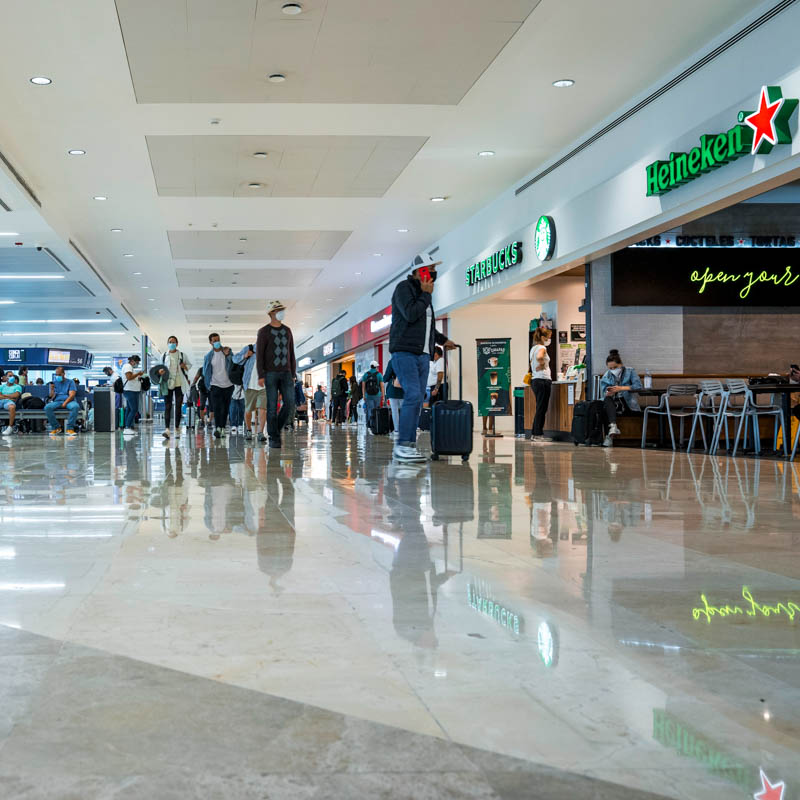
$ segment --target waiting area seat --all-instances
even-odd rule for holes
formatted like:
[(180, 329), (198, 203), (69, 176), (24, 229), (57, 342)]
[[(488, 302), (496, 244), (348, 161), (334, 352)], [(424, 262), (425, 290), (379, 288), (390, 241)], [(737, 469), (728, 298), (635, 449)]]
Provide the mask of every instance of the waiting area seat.
[[(24, 408), (24, 401), (27, 396), (38, 398), (46, 404), (49, 400), (49, 385), (26, 385), (21, 388), (21, 396), (16, 405), (16, 423), (23, 421), (46, 421), (46, 415), (43, 408)], [(85, 423), (88, 417), (89, 403), (89, 396), (85, 387), (78, 386), (75, 399), (80, 405), (78, 417), (79, 422)], [(57, 409), (54, 413), (59, 421), (68, 419), (70, 413), (68, 409)], [(5, 423), (9, 420), (9, 411), (4, 409), (0, 411), (0, 422)]]

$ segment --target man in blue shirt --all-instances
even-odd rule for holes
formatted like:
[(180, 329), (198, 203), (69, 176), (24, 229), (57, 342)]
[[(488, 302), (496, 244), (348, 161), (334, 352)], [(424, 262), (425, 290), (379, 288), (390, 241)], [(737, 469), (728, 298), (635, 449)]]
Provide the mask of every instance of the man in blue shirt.
[(56, 417), (55, 412), (59, 409), (66, 409), (70, 412), (68, 418), (65, 432), (67, 436), (75, 436), (76, 432), (74, 429), (80, 408), (79, 404), (76, 399), (77, 389), (75, 382), (66, 378), (64, 368), (60, 366), (56, 368), (51, 389), (50, 402), (45, 405), (45, 413), (51, 428), (50, 437), (56, 437), (62, 434), (61, 426)]
[(373, 410), (380, 407), (384, 404), (385, 394), (383, 377), (378, 370), (379, 365), (378, 362), (373, 360), (368, 371), (363, 374), (361, 381), (362, 395), (365, 401), (365, 409), (368, 426), (371, 423)]
[(9, 415), (9, 425), (3, 429), (2, 434), (4, 436), (10, 435), (14, 429), (16, 409), (16, 405), (21, 395), (21, 388), (16, 378), (12, 372), (8, 372), (2, 380), (0, 387), (0, 410), (7, 410)]

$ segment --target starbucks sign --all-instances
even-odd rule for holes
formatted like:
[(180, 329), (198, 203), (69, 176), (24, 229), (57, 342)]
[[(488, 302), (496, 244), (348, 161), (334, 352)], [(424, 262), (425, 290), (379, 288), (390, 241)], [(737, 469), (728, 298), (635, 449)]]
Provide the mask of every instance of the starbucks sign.
[(555, 225), (552, 217), (544, 215), (539, 218), (536, 224), (534, 235), (534, 242), (535, 252), (539, 260), (543, 262), (552, 258), (555, 249), (556, 237)]

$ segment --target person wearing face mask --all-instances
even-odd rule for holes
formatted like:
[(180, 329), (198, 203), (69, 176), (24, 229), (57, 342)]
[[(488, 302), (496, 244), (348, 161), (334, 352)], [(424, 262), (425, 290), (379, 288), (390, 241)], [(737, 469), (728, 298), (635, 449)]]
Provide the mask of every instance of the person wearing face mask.
[(21, 387), (13, 373), (8, 372), (0, 385), (0, 410), (4, 410), (8, 412), (9, 418), (9, 423), (2, 431), (2, 436), (8, 436), (14, 432), (16, 406), (21, 396)]
[(640, 413), (641, 409), (634, 393), (642, 388), (642, 383), (636, 371), (624, 365), (618, 350), (611, 349), (606, 361), (607, 370), (600, 380), (600, 395), (603, 401), (605, 417), (608, 424), (608, 431), (603, 443), (604, 447), (610, 447), (612, 443), (611, 437), (619, 435), (620, 431), (617, 425), (617, 416), (632, 413)]
[(420, 412), (426, 392), (431, 360), (437, 344), (448, 350), (457, 346), (436, 329), (432, 295), (436, 278), (436, 267), (442, 262), (435, 262), (428, 253), (420, 253), (412, 261), (412, 273), (395, 287), (392, 298), (392, 317), (389, 348), (395, 373), (404, 393), (404, 400), (399, 417), (399, 425), (393, 455), (398, 461), (419, 462), (427, 460), (417, 449), (416, 440)]
[[(293, 337), (291, 329), (283, 323), (286, 308), (281, 301), (273, 300), (266, 305), (270, 321), (258, 331), (256, 343), (256, 366), (259, 386), (266, 390), (267, 402), (267, 430), (270, 448), (281, 448), (281, 433), (286, 425), (295, 417), (295, 405), (294, 378), (297, 370)], [(282, 399), (281, 411), (277, 412), (277, 402), (279, 392)]]
[(66, 378), (63, 367), (56, 367), (50, 391), (50, 401), (45, 406), (44, 411), (50, 426), (50, 436), (54, 437), (62, 435), (61, 426), (55, 415), (56, 410), (65, 409), (69, 411), (65, 434), (69, 436), (76, 436), (75, 425), (80, 410), (80, 406), (76, 399), (77, 389), (75, 382)]
[(178, 338), (173, 335), (168, 338), (167, 349), (162, 360), (162, 364), (165, 370), (162, 374), (162, 379), (159, 384), (159, 393), (165, 400), (165, 429), (162, 435), (168, 439), (171, 435), (172, 411), (174, 405), (174, 435), (180, 435), (181, 410), (184, 396), (188, 397), (190, 387), (187, 371), (192, 365), (183, 352), (178, 349)]
[(532, 441), (550, 441), (549, 437), (544, 436), (544, 424), (549, 405), (552, 385), (552, 375), (550, 365), (550, 359), (547, 349), (551, 343), (552, 331), (539, 326), (533, 333), (534, 343), (529, 353), (530, 369), (532, 376), (531, 385), (536, 401), (536, 407), (531, 432)]
[(229, 347), (222, 347), (219, 334), (213, 333), (209, 335), (211, 349), (204, 358), (203, 371), (203, 379), (209, 392), (211, 408), (214, 416), (214, 437), (219, 438), (223, 435), (227, 422), (231, 398), (234, 390), (234, 385), (229, 376), (229, 372), (233, 363), (233, 358)]
[(141, 390), (141, 377), (144, 371), (139, 368), (141, 360), (139, 356), (135, 354), (129, 358), (128, 363), (123, 369), (123, 395), (125, 403), (124, 436), (129, 437), (136, 434), (135, 423), (139, 409)]

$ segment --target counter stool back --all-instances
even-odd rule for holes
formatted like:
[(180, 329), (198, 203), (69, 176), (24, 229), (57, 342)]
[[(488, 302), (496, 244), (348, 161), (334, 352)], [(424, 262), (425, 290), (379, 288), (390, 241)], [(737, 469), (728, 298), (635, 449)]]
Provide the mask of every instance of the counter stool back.
[[(727, 425), (729, 419), (738, 420), (737, 430), (732, 455), (736, 455), (743, 428), (744, 432), (743, 448), (747, 446), (747, 437), (748, 423), (751, 427), (756, 455), (761, 453), (760, 439), (759, 416), (774, 416), (773, 450), (777, 450), (777, 441), (779, 427), (783, 432), (783, 443), (784, 455), (788, 456), (787, 431), (782, 407), (774, 403), (774, 396), (770, 397), (771, 402), (767, 405), (760, 405), (756, 403), (747, 382), (743, 379), (728, 379), (727, 384), (728, 395), (725, 409), (721, 417), (720, 424), (725, 426), (727, 439)], [(730, 398), (740, 396), (744, 399), (740, 405), (730, 403)]]
[[(712, 455), (717, 452), (719, 442), (720, 426), (720, 421), (727, 399), (727, 393), (720, 380), (701, 380), (700, 385), (700, 391), (694, 413), (691, 431), (687, 447), (687, 451), (691, 452), (694, 442), (698, 425), (702, 435), (705, 451)], [(705, 420), (713, 421), (711, 443), (707, 442), (705, 430)], [(728, 437), (726, 428), (726, 447), (728, 442)]]

